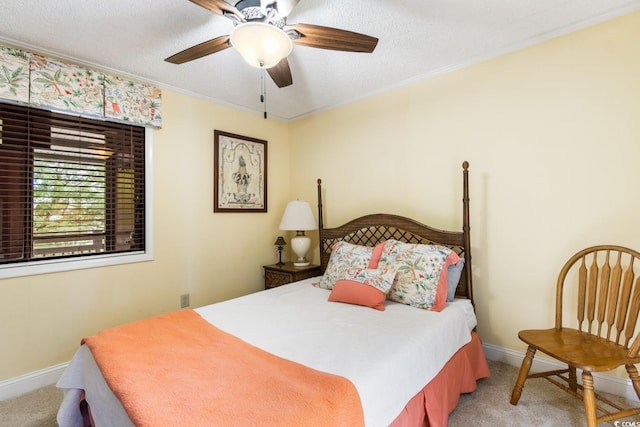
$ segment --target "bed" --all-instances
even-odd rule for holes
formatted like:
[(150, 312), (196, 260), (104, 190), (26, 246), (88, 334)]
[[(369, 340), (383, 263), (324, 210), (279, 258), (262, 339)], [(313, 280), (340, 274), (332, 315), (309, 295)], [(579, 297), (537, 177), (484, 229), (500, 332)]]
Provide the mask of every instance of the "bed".
[[(318, 211), (321, 276), (191, 310), (185, 309), (105, 330), (85, 339), (57, 384), (66, 393), (58, 414), (59, 426), (197, 425), (386, 426), (445, 426), (461, 394), (474, 391), (477, 380), (490, 375), (477, 332), (473, 296), (469, 218), (468, 163), (463, 163), (463, 226), (461, 231), (442, 231), (398, 215), (371, 214), (330, 229), (323, 224), (322, 182), (318, 179)], [(417, 297), (411, 291), (403, 293), (401, 281), (409, 275), (427, 289)], [(429, 266), (421, 266), (410, 257), (423, 254), (428, 253)], [(399, 262), (412, 263), (407, 273)]]

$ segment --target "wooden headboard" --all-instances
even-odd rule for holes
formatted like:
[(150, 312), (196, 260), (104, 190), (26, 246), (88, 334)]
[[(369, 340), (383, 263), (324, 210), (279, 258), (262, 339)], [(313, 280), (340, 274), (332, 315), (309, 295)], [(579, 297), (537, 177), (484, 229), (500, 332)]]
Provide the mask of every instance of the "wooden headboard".
[(321, 267), (323, 274), (327, 266), (333, 245), (339, 241), (344, 241), (354, 244), (368, 246), (374, 246), (387, 240), (392, 239), (409, 243), (436, 244), (448, 247), (455, 251), (460, 257), (465, 259), (465, 265), (456, 292), (456, 297), (470, 299), (473, 304), (472, 270), (469, 215), (468, 171), (469, 163), (465, 160), (462, 165), (463, 171), (463, 225), (461, 231), (450, 231), (437, 229), (406, 217), (388, 214), (373, 214), (360, 217), (334, 228), (325, 228), (323, 222), (323, 209), (321, 180), (317, 179), (318, 197), (319, 243)]

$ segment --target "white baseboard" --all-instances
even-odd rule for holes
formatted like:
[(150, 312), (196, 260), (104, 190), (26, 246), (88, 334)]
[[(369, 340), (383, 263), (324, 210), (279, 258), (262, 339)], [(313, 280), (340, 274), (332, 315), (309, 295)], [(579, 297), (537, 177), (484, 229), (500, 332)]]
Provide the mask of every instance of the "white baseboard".
[(15, 377), (0, 381), (0, 400), (4, 400), (30, 392), (42, 387), (56, 383), (69, 364), (69, 362), (64, 363)]
[[(605, 392), (624, 397), (629, 400), (638, 401), (638, 397), (633, 388), (631, 381), (611, 374), (593, 373), (594, 385), (597, 391)], [(525, 353), (486, 343), (482, 346), (487, 359), (500, 362), (520, 368)], [(531, 373), (541, 371), (566, 368), (566, 365), (554, 360), (539, 356), (537, 352), (532, 363)], [(580, 381), (580, 375), (578, 372), (578, 378)]]

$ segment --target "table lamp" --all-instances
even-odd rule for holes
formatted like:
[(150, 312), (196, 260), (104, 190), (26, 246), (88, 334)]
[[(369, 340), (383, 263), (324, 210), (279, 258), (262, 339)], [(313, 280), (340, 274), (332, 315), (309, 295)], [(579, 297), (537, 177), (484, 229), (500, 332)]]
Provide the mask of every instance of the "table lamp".
[(279, 262), (275, 265), (281, 266), (285, 264), (282, 260), (282, 253), (286, 244), (286, 243), (283, 236), (278, 236), (274, 244), (279, 255)]
[(305, 230), (316, 230), (317, 226), (309, 204), (308, 202), (296, 200), (288, 203), (278, 229), (283, 230), (296, 231), (296, 236), (291, 239), (290, 243), (292, 251), (297, 255), (297, 259), (293, 262), (296, 267), (308, 266), (310, 263), (305, 257), (309, 251), (311, 242), (309, 237), (304, 234)]

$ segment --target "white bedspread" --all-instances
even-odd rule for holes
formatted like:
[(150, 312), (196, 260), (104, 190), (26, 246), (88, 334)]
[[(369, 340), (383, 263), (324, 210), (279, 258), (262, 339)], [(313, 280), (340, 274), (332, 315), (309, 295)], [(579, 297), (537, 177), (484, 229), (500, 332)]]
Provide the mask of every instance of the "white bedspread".
[(365, 307), (327, 301), (330, 291), (312, 286), (320, 278), (312, 278), (266, 291), (196, 309), (201, 316), (219, 328), (239, 337), (247, 342), (279, 356), (301, 363), (312, 368), (346, 377), (355, 385), (360, 395), (367, 426), (388, 426), (397, 416), (409, 400), (431, 380), (458, 349), (470, 341), (470, 331), (477, 325), (474, 312), (469, 300), (456, 300), (439, 313), (424, 310), (388, 301), (385, 312)]
[[(195, 309), (202, 317), (215, 326), (269, 352), (319, 370), (343, 376), (353, 382), (359, 392), (367, 426), (386, 426), (394, 420), (409, 400), (433, 378), (456, 351), (470, 341), (470, 332), (476, 325), (475, 315), (469, 300), (457, 300), (438, 313), (423, 310), (388, 301), (385, 312), (348, 304), (327, 302), (329, 291), (312, 286), (320, 278), (312, 278), (300, 282)], [(108, 389), (89, 351), (83, 348), (76, 355), (58, 383), (58, 387), (69, 389), (83, 389), (96, 419), (102, 419), (103, 413), (109, 421), (107, 425), (127, 425), (128, 418), (119, 402)], [(63, 427), (68, 426), (76, 413), (68, 407), (74, 396), (70, 391), (68, 402), (64, 402), (58, 415), (58, 422)]]

